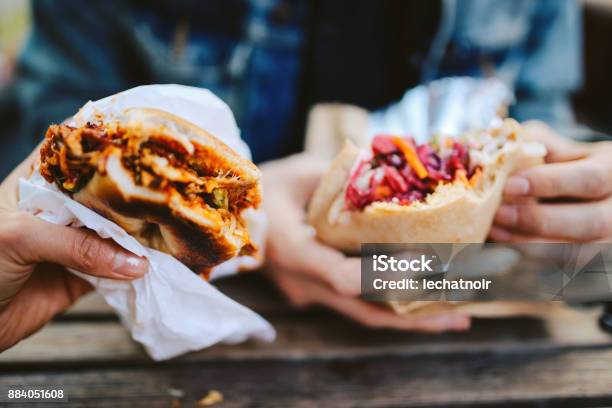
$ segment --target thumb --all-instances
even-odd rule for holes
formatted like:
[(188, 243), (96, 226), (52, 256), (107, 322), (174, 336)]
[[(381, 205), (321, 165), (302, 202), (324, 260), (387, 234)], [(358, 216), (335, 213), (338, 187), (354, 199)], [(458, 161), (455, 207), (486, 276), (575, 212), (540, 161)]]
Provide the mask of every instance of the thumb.
[(93, 232), (84, 228), (75, 228), (56, 225), (42, 220), (28, 214), (20, 214), (17, 218), (20, 225), (15, 234), (17, 238), (18, 248), (14, 249), (24, 263), (33, 263), (48, 262), (58, 264), (93, 276), (113, 279), (128, 280), (142, 277), (148, 269), (148, 263), (146, 259), (137, 256), (125, 250), (110, 240), (106, 240), (101, 238)]
[(523, 128), (528, 138), (544, 144), (547, 150), (546, 163), (552, 163), (572, 161), (586, 157), (589, 153), (588, 145), (583, 143), (579, 143), (558, 134), (548, 125), (543, 122), (535, 120), (531, 120), (523, 123)]

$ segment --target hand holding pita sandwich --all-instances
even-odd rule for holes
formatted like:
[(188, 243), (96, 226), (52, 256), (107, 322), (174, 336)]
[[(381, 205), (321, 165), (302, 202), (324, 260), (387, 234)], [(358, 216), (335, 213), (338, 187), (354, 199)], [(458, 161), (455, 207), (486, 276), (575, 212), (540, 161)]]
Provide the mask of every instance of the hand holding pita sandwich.
[(324, 173), (328, 170), (329, 162), (304, 153), (262, 165), (264, 193), (264, 209), (269, 213), (270, 227), (267, 248), (267, 271), (286, 296), (295, 306), (300, 307), (316, 304), (326, 306), (358, 322), (370, 327), (437, 332), (449, 330), (464, 330), (469, 328), (470, 320), (466, 315), (458, 313), (444, 313), (425, 316), (398, 316), (389, 309), (357, 299), (360, 292), (360, 258), (346, 255), (316, 239), (313, 229), (307, 224), (305, 208)]
[(612, 237), (612, 163), (609, 159), (612, 155), (612, 142), (586, 143), (578, 143), (559, 136), (552, 129), (542, 122), (532, 121), (523, 124), (524, 131), (529, 137), (542, 143), (546, 146), (548, 153), (543, 164), (522, 170), (510, 177), (504, 189), (505, 202), (497, 212), (494, 225), (490, 233), (490, 238), (500, 242), (531, 242), (566, 241), (574, 242), (609, 241)]

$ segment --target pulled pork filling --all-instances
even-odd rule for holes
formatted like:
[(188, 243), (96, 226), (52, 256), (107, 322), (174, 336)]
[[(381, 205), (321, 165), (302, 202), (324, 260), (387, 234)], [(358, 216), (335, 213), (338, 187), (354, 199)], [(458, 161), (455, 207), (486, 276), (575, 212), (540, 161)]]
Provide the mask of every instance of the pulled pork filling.
[(385, 135), (379, 135), (373, 138), (371, 146), (371, 157), (360, 161), (351, 174), (345, 194), (345, 207), (351, 210), (362, 210), (367, 206), (375, 202), (390, 202), (402, 205), (407, 205), (424, 200), (440, 183), (451, 183), (457, 180), (472, 186), (476, 184), (481, 174), (480, 166), (470, 166), (470, 155), (466, 145), (453, 139), (444, 139), (439, 142), (427, 143), (417, 145), (411, 137), (401, 137)]
[(180, 193), (185, 200), (193, 205), (205, 205), (219, 211), (223, 217), (235, 214), (247, 207), (256, 206), (255, 197), (251, 192), (253, 185), (244, 182), (237, 176), (230, 173), (223, 174), (217, 157), (205, 147), (196, 144), (194, 153), (190, 154), (183, 145), (174, 140), (163, 136), (145, 138), (116, 126), (107, 126), (89, 123), (85, 126), (80, 128), (63, 125), (51, 125), (46, 134), (47, 140), (41, 150), (42, 159), (41, 173), (47, 181), (54, 182), (65, 192), (76, 193), (91, 179), (96, 171), (104, 172), (105, 158), (115, 149), (120, 149), (123, 166), (132, 172), (135, 184), (158, 190), (172, 188)]

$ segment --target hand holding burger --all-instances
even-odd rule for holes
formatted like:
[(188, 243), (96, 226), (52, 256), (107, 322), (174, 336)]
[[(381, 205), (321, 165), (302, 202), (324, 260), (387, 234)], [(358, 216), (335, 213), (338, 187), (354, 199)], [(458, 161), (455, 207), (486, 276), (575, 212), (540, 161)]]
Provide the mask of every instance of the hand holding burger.
[(142, 277), (148, 269), (148, 262), (120, 248), (111, 241), (102, 239), (88, 229), (67, 227), (52, 224), (18, 210), (18, 180), (31, 174), (35, 157), (40, 156), (39, 171), (48, 182), (55, 183), (65, 194), (116, 223), (146, 246), (169, 253), (203, 276), (214, 266), (234, 256), (255, 253), (256, 248), (250, 241), (246, 223), (242, 218), (242, 210), (258, 206), (260, 199), (259, 170), (249, 161), (244, 159), (219, 140), (196, 126), (168, 113), (150, 109), (129, 109), (111, 120), (98, 120), (78, 126), (63, 124), (50, 126), (41, 148), (13, 172), (0, 187), (0, 244), (0, 350), (5, 349), (40, 328), (55, 315), (70, 306), (78, 297), (91, 289), (87, 283), (63, 268), (71, 268), (94, 276), (113, 279), (133, 279)]
[(32, 155), (14, 170), (0, 185), (0, 351), (6, 349), (39, 329), (57, 314), (63, 311), (91, 289), (88, 283), (68, 272), (65, 268), (73, 268), (89, 275), (113, 279), (128, 280), (140, 278), (147, 272), (148, 262), (124, 250), (109, 240), (103, 240), (91, 231), (52, 224), (18, 210), (18, 179), (29, 175), (33, 162), (40, 152), (37, 147)]

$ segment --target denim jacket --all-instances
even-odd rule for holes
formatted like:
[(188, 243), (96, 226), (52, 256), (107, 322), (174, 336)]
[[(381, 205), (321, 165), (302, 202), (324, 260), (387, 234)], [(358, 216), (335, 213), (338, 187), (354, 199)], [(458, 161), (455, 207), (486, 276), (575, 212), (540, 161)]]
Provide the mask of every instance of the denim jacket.
[[(250, 146), (257, 161), (278, 157), (285, 153), (287, 140), (293, 137), (291, 123), (298, 109), (299, 82), (303, 60), (303, 49), (308, 37), (305, 21), (308, 17), (307, 1), (294, 0), (228, 0), (127, 2), (116, 0), (73, 1), (34, 0), (33, 5), (33, 30), (20, 58), (15, 88), (21, 112), (24, 134), (37, 141), (49, 123), (63, 120), (89, 99), (96, 99), (142, 83), (178, 83), (209, 88), (229, 104), (235, 114), (244, 138)], [(421, 70), (422, 82), (451, 75), (496, 75), (506, 81), (516, 92), (516, 102), (511, 113), (518, 119), (539, 118), (557, 125), (572, 119), (567, 95), (579, 85), (581, 74), (580, 6), (573, 0), (441, 0), (441, 16)]]

